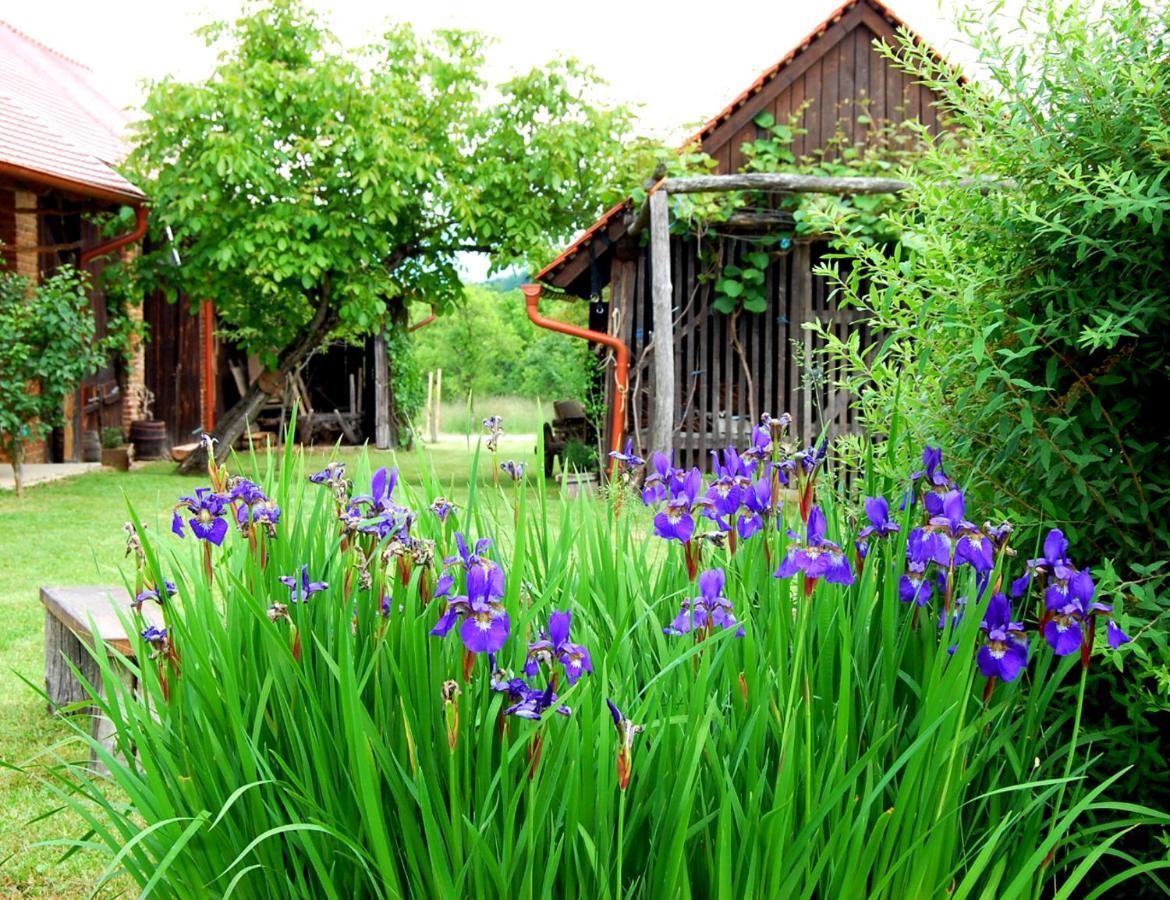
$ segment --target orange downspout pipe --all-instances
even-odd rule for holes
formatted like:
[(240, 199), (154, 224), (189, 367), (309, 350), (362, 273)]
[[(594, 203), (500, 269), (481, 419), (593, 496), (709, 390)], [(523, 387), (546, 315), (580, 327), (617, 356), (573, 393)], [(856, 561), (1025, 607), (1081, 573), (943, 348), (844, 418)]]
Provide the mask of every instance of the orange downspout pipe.
[(146, 233), (149, 210), (144, 206), (135, 207), (136, 221), (135, 228), (129, 233), (98, 244), (80, 253), (79, 266), (83, 271), (93, 259), (107, 254), (142, 239)]
[[(612, 422), (612, 451), (621, 452), (624, 434), (626, 397), (628, 390), (629, 350), (624, 342), (609, 334), (546, 318), (537, 310), (543, 288), (538, 284), (528, 284), (521, 287), (525, 298), (528, 318), (539, 327), (609, 346), (615, 352), (615, 378), (616, 386)], [(609, 475), (612, 480), (615, 460), (610, 456)]]
[(203, 432), (210, 435), (214, 430), (216, 423), (216, 404), (214, 370), (215, 357), (214, 348), (214, 319), (213, 306), (211, 300), (203, 300), (200, 308), (202, 356), (202, 391), (204, 404), (203, 415)]
[(416, 331), (429, 325), (436, 321), (437, 316), (432, 305), (430, 315), (416, 323), (409, 325), (406, 330), (409, 333)]

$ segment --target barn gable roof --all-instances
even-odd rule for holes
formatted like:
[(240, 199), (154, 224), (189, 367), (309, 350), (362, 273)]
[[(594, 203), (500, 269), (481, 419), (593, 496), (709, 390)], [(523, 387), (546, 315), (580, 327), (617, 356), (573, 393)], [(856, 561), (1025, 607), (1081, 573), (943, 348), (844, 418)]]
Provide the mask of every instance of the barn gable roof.
[[(804, 121), (810, 132), (793, 146), (798, 156), (823, 146), (839, 120), (852, 135), (852, 128), (862, 129), (855, 117), (866, 108), (860, 102), (863, 98), (877, 107), (875, 118), (894, 118), (895, 107), (902, 118), (921, 118), (925, 124), (937, 127), (937, 115), (930, 104), (935, 95), (877, 56), (871, 45), (875, 38), (892, 38), (900, 28), (922, 41), (891, 9), (878, 0), (846, 0), (773, 66), (768, 69), (682, 145), (698, 144), (719, 163), (716, 170), (725, 173), (739, 170), (741, 144), (755, 136), (754, 120), (762, 111), (776, 111), (778, 120), (798, 110), (789, 105), (791, 88), (799, 86), (800, 92), (832, 111), (819, 129)], [(597, 282), (608, 280), (596, 272), (599, 263), (608, 271), (608, 255), (613, 244), (625, 234), (629, 200), (611, 208), (536, 276), (537, 280), (584, 296), (593, 293)], [(857, 64), (846, 79), (822, 82), (818, 62), (830, 63), (829, 53), (848, 41)], [(850, 105), (849, 115), (843, 118), (838, 104)], [(815, 101), (807, 115), (820, 116)]]
[(115, 170), (127, 152), (122, 133), (127, 123), (126, 115), (95, 85), (91, 69), (38, 42), (0, 20), (0, 170), (26, 181), (52, 186), (105, 201), (137, 204), (146, 199), (144, 194)]

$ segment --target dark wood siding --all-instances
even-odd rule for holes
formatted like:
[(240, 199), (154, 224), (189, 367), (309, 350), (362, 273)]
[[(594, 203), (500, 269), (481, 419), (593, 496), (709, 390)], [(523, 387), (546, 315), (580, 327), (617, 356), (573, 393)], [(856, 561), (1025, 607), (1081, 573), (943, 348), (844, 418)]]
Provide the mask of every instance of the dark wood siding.
[(917, 118), (935, 132), (941, 127), (933, 105), (937, 97), (928, 87), (918, 84), (883, 58), (873, 44), (877, 40), (896, 43), (895, 27), (862, 2), (825, 31), (805, 52), (796, 56), (786, 67), (702, 140), (703, 149), (720, 162), (718, 172), (735, 172), (742, 166), (741, 144), (756, 138), (758, 129), (753, 123), (758, 114), (769, 112), (781, 123), (808, 104), (800, 123), (807, 132), (794, 141), (793, 149), (798, 158), (825, 148), (839, 131), (852, 142), (864, 142), (870, 126), (857, 120), (859, 116), (896, 122)]
[[(734, 327), (742, 354), (735, 348), (731, 318), (713, 310), (711, 285), (698, 277), (703, 267), (694, 237), (675, 237), (671, 246), (677, 406), (675, 448), (678, 465), (708, 467), (711, 451), (749, 444), (755, 416), (788, 412), (793, 416), (793, 430), (806, 442), (855, 430), (856, 421), (846, 393), (833, 388), (834, 373), (824, 371), (814, 355), (825, 343), (802, 325), (817, 319), (842, 339), (856, 329), (868, 340), (865, 323), (856, 311), (838, 309), (829, 281), (812, 273), (828, 250), (825, 241), (795, 243), (790, 252), (776, 256), (765, 274), (769, 308), (761, 314), (741, 313)], [(629, 430), (637, 446), (645, 450), (648, 437), (653, 391), (651, 269), (646, 253), (617, 267), (611, 300), (611, 326), (631, 347)], [(746, 241), (729, 243), (730, 262), (754, 247)]]
[(199, 316), (192, 314), (186, 298), (171, 304), (159, 292), (146, 297), (143, 313), (150, 330), (145, 346), (145, 385), (155, 395), (154, 417), (166, 421), (171, 443), (187, 443), (195, 439), (202, 425), (201, 380), (201, 336)]

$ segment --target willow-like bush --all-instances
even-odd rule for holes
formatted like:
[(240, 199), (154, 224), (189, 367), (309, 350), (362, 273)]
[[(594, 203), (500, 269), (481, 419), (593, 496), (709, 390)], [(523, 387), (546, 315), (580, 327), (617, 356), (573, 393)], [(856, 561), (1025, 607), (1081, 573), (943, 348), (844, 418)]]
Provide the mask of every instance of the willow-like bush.
[[(109, 875), (124, 871), (147, 892), (159, 896), (321, 897), (773, 897), (1086, 896), (1097, 864), (1126, 827), (1166, 821), (1166, 815), (1135, 807), (1106, 829), (1081, 823), (1105, 803), (1115, 773), (1097, 771), (1074, 702), (1056, 716), (1071, 729), (1048, 729), (1061, 680), (1075, 679), (1106, 645), (1104, 611), (1078, 599), (1080, 572), (1059, 543), (1012, 553), (1009, 530), (967, 522), (960, 493), (932, 452), (922, 473), (899, 484), (865, 481), (868, 515), (861, 528), (817, 482), (824, 453), (785, 445), (782, 420), (768, 420), (744, 455), (725, 454), (712, 478), (674, 470), (660, 455), (647, 468), (628, 450), (609, 499), (554, 500), (515, 467), (491, 490), (479, 490), (473, 467), (467, 504), (445, 502), (433, 477), (416, 487), (361, 462), (309, 474), (294, 450), (256, 464), (248, 481), (213, 468), (209, 488), (179, 502), (171, 534), (155, 532), (134, 515), (130, 550), (135, 604), (160, 603), (166, 629), (142, 629), (138, 694), (126, 688), (101, 650), (103, 709), (118, 727), (115, 748), (98, 747), (108, 778), (65, 764), (54, 770), (56, 788), (92, 825), (83, 845), (109, 848)], [(1121, 860), (1119, 880), (1138, 870)], [(658, 510), (651, 522), (640, 493)]]

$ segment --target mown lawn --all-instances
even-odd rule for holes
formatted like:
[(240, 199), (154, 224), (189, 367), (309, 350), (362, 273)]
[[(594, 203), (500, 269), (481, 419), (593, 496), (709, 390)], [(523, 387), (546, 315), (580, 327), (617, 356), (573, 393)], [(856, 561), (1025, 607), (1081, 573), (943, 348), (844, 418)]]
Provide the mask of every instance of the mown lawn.
[[(120, 584), (125, 546), (124, 524), (128, 504), (133, 506), (147, 526), (167, 531), (172, 506), (179, 495), (191, 492), (202, 481), (176, 475), (172, 463), (152, 463), (127, 474), (107, 470), (31, 488), (20, 501), (10, 492), (0, 493), (0, 760), (7, 764), (0, 772), (0, 896), (74, 897), (87, 895), (105, 862), (94, 854), (78, 854), (61, 864), (62, 847), (36, 847), (40, 842), (82, 835), (81, 820), (63, 814), (37, 821), (56, 806), (51, 794), (34, 776), (36, 757), (71, 734), (68, 728), (48, 715), (33, 686), (43, 679), (43, 612), (37, 590), (45, 584)], [(430, 467), (443, 485), (447, 496), (459, 504), (466, 499), (470, 461), (475, 450), (475, 441), (446, 435), (439, 443), (414, 452), (397, 454), (370, 451), (371, 465), (399, 465), (405, 482), (417, 484), (423, 467)], [(498, 459), (526, 460), (530, 472), (538, 473), (532, 435), (506, 435), (501, 443)], [(333, 454), (331, 450), (310, 451), (307, 467), (315, 469)], [(479, 475), (481, 483), (492, 484), (490, 465), (485, 452)], [(355, 459), (360, 451), (348, 447), (337, 454), (344, 459)], [(7, 766), (26, 766), (27, 772), (14, 771)]]

